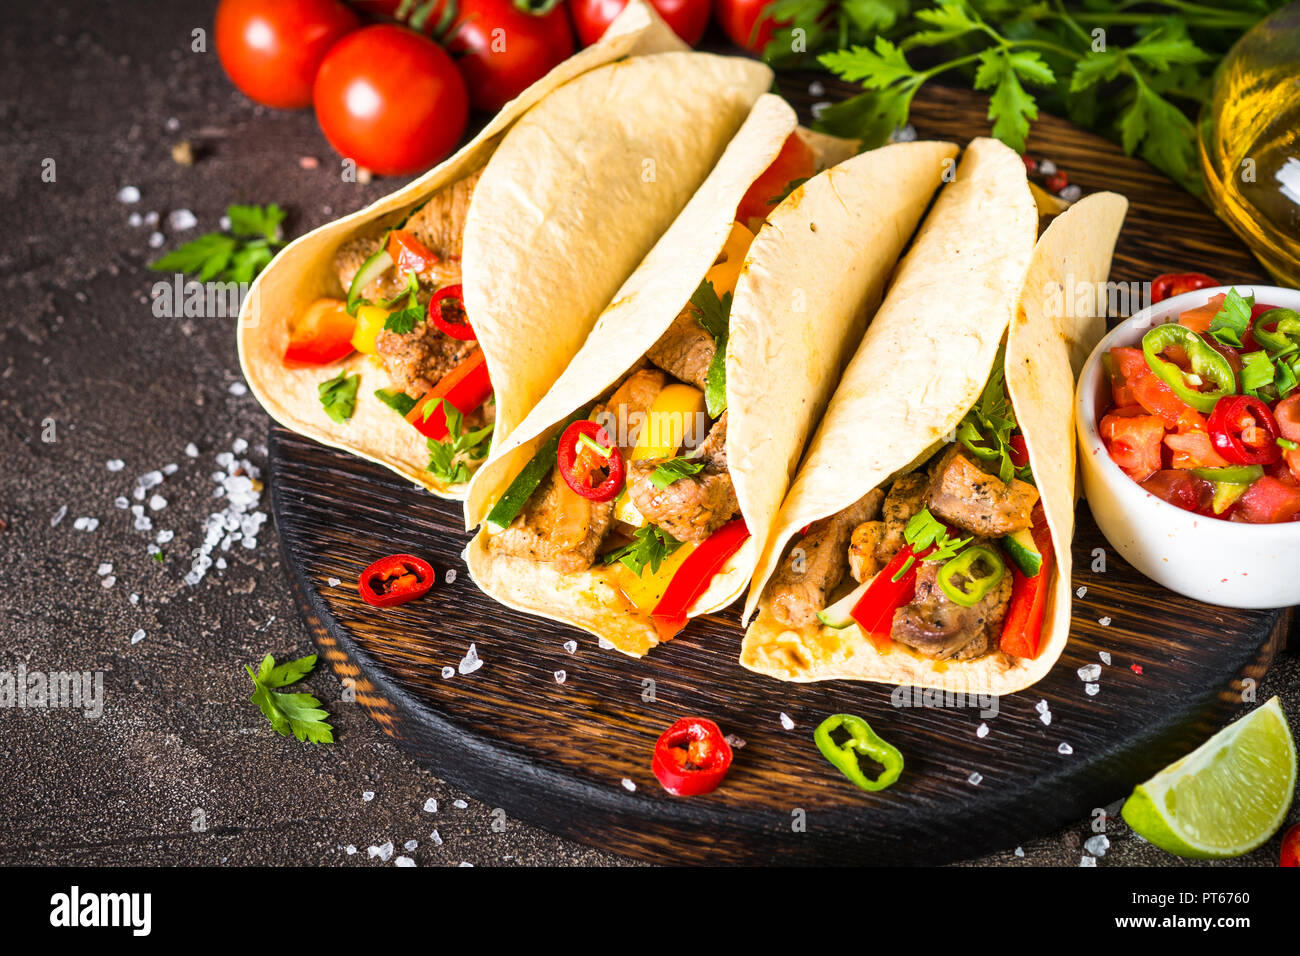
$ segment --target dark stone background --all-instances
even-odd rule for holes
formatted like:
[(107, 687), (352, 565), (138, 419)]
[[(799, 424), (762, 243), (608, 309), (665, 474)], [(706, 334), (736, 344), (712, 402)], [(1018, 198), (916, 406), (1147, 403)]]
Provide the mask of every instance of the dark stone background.
[[(390, 192), (399, 182), (343, 183), (338, 160), (307, 112), (281, 113), (253, 105), (227, 83), (213, 52), (190, 52), (191, 30), (211, 27), (212, 2), (8, 4), (0, 58), (0, 201), (6, 236), (0, 258), (4, 289), (0, 356), (0, 670), (103, 670), (108, 704), (100, 720), (64, 710), (0, 709), (0, 863), (145, 864), (379, 864), (366, 849), (389, 841), (419, 864), (611, 864), (627, 862), (510, 821), (503, 833), (493, 831), (490, 809), (423, 771), (393, 745), (357, 707), (340, 701), (341, 685), (325, 670), (303, 683), (331, 709), (339, 743), (315, 748), (276, 736), (253, 705), (244, 666), (272, 650), (281, 660), (313, 650), (291, 602), (272, 527), (264, 528), (255, 550), (236, 545), (197, 587), (182, 582), (211, 510), (215, 456), (245, 438), (253, 463), (264, 467), (268, 420), (251, 395), (231, 393), (241, 381), (231, 319), (155, 317), (149, 300), (152, 227), (128, 225), (129, 214), (159, 212), (166, 250), (213, 228), (229, 202), (279, 203), (290, 210), (286, 233), (296, 235)], [(1023, 861), (1006, 851), (976, 862), (1078, 865), (1089, 828), (1085, 822), (1025, 846)], [(180, 466), (156, 491), (168, 501), (145, 533), (112, 500), (131, 493), (137, 476), (170, 463)], [(1100, 863), (1180, 864), (1137, 838), (1118, 820), (1111, 825), (1112, 848)], [(1259, 699), (1280, 692), (1292, 721), (1300, 720), (1300, 665), (1293, 654), (1274, 665)], [(166, 226), (169, 211), (192, 209), (199, 226), (183, 233)], [(160, 564), (145, 549), (162, 528), (175, 531)], [(173, 162), (171, 147), (185, 139), (199, 156), (191, 168)], [(1272, 864), (1277, 838), (1243, 862)], [(137, 186), (142, 199), (131, 206), (116, 198), (122, 186)], [(111, 562), (115, 584), (106, 590), (97, 567)], [(99, 519), (94, 532), (74, 529), (78, 516)], [(55, 182), (41, 181), (44, 160), (55, 161)], [(437, 813), (422, 810), (429, 796), (438, 799)], [(200, 810), (208, 829), (193, 831)]]

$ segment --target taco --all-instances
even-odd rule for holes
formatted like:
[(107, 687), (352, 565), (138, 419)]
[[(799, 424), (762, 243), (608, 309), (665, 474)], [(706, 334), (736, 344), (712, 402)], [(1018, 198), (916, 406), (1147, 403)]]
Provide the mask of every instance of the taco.
[(1079, 285), (1104, 282), (1127, 202), (1113, 193), (1091, 195), (1054, 219), (1035, 244), (1038, 216), (1020, 157), (995, 140), (977, 139), (967, 147), (955, 177), (935, 203), (829, 406), (767, 542), (748, 600), (741, 665), (786, 681), (849, 679), (998, 694), (1020, 690), (1041, 678), (1058, 658), (1068, 637), (1075, 473), (1072, 352), (1092, 348), (1105, 324), (1088, 309), (1065, 308)]
[(241, 311), (238, 338), (243, 371), (259, 402), (282, 424), (312, 438), (385, 465), (439, 495), (460, 498), (491, 444), (507, 437), (568, 363), (609, 301), (700, 186), (772, 78), (769, 67), (750, 60), (687, 51), (647, 5), (635, 0), (598, 43), (567, 60), (505, 107), (465, 148), (414, 182), (366, 209), (316, 230), (289, 245), (255, 282)]
[(805, 441), (881, 296), (886, 277), (941, 181), (944, 163), (957, 149), (945, 143), (904, 143), (851, 157), (856, 145), (799, 129), (792, 109), (777, 96), (763, 96), (702, 188), (614, 299), (579, 353), (533, 412), (475, 477), (465, 506), (468, 525), (485, 524), (466, 549), (467, 568), (483, 591), (506, 605), (584, 628), (622, 652), (639, 657), (678, 632), (691, 617), (721, 608), (740, 595), (751, 573)]

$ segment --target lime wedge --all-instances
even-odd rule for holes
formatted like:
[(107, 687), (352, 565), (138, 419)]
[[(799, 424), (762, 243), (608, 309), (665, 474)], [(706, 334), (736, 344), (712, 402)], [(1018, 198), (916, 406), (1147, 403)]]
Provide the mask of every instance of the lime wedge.
[(1297, 750), (1277, 696), (1263, 705), (1222, 730), (1197, 749), (1138, 786), (1122, 807), (1122, 816), (1136, 833), (1167, 852), (1186, 857), (1205, 858), (1239, 856), (1263, 844), (1284, 822), (1297, 784)]

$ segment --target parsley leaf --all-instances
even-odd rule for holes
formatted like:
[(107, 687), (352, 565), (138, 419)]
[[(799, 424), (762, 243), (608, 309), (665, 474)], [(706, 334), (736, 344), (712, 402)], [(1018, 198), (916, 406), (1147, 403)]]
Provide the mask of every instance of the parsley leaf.
[(1243, 297), (1233, 288), (1227, 293), (1222, 306), (1210, 322), (1209, 331), (1212, 336), (1222, 343), (1237, 348), (1242, 348), (1243, 338), (1250, 324), (1254, 300), (1253, 296)]
[(1274, 383), (1276, 371), (1273, 363), (1265, 351), (1248, 352), (1242, 356), (1243, 366), (1240, 375), (1241, 388), (1244, 393), (1257, 396), (1259, 390)]
[(390, 313), (385, 320), (384, 329), (399, 334), (406, 334), (412, 331), (417, 323), (424, 320), (424, 310), (417, 306), (412, 308), (407, 308)]
[(969, 537), (962, 539), (950, 536), (946, 526), (935, 518), (927, 508), (923, 508), (908, 521), (904, 531), (904, 539), (917, 554), (934, 545), (935, 550), (921, 559), (926, 562), (931, 562), (950, 559), (974, 539)]
[(332, 726), (323, 720), (330, 715), (320, 707), (321, 702), (312, 695), (304, 693), (275, 693), (272, 689), (295, 683), (311, 672), (317, 661), (316, 655), (309, 655), (276, 667), (274, 657), (268, 653), (255, 673), (248, 664), (245, 668), (256, 688), (249, 699), (257, 705), (277, 733), (284, 737), (292, 733), (298, 740), (316, 743), (333, 743)]
[(685, 457), (679, 457), (665, 461), (651, 473), (649, 480), (656, 488), (663, 490), (679, 480), (696, 474), (704, 468), (706, 463), (702, 460)]
[(327, 415), (335, 422), (342, 424), (351, 418), (355, 409), (355, 404), (360, 375), (356, 373), (350, 375), (342, 374), (320, 383), (318, 387), (319, 399)]
[(974, 80), (975, 89), (993, 89), (988, 111), (988, 118), (993, 121), (993, 135), (1018, 151), (1024, 150), (1031, 121), (1037, 118), (1038, 112), (1035, 99), (1023, 87), (1020, 80), (1046, 86), (1053, 84), (1056, 79), (1051, 69), (1035, 51), (1012, 52), (1006, 47), (984, 49), (979, 56), (979, 65)]
[(676, 551), (683, 543), (654, 525), (647, 525), (636, 530), (631, 543), (606, 554), (603, 558), (604, 564), (610, 564), (618, 560), (640, 577), (645, 567), (649, 566), (652, 574), (657, 573), (666, 557)]
[(712, 335), (715, 341), (715, 352), (707, 373), (705, 394), (707, 411), (711, 418), (718, 418), (726, 408), (726, 368), (725, 364), (732, 293), (727, 292), (719, 299), (711, 281), (706, 279), (700, 285), (690, 299), (702, 327)]
[(226, 208), (230, 226), (228, 231), (204, 234), (149, 264), (150, 270), (162, 272), (180, 272), (206, 282), (214, 279), (242, 283), (251, 282), (272, 259), (276, 248), (283, 244), (280, 227), (286, 213), (276, 203), (264, 207), (253, 205), (232, 205)]
[[(441, 404), (445, 417), (449, 435), (441, 441), (428, 439), (430, 461), (427, 468), (435, 477), (447, 484), (463, 484), (472, 477), (472, 466), (483, 460), (487, 455), (494, 426), (490, 424), (474, 431), (464, 432), (463, 416), (448, 400), (442, 399)], [(431, 401), (426, 407), (426, 419), (435, 405)]]
[(375, 396), (382, 402), (404, 417), (416, 406), (417, 400), (412, 398), (403, 391), (379, 389), (374, 392)]

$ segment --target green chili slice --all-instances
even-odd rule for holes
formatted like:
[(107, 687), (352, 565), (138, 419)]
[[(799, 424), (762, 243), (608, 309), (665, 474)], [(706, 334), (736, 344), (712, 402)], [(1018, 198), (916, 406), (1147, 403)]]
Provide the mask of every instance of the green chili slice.
[[(1000, 583), (1005, 573), (1005, 563), (997, 553), (984, 546), (975, 546), (967, 549), (945, 563), (938, 573), (937, 580), (942, 590), (953, 602), (966, 607), (973, 606)], [(980, 564), (987, 568), (987, 573), (979, 574), (976, 569)], [(958, 582), (959, 577), (965, 582), (964, 586)]]
[[(853, 714), (835, 714), (825, 719), (814, 732), (814, 739), (819, 749), (829, 762), (859, 788), (868, 791), (879, 791), (893, 784), (900, 776), (905, 763), (899, 750), (879, 737), (865, 720)], [(882, 765), (883, 771), (874, 779), (868, 777), (861, 767), (859, 759), (862, 755)], [(841, 728), (848, 732), (849, 738), (842, 744), (835, 744), (831, 733)]]
[(1234, 484), (1249, 484), (1263, 476), (1264, 470), (1261, 465), (1243, 465), (1239, 466), (1215, 467), (1201, 467), (1191, 469), (1192, 475), (1213, 482), (1222, 482)]
[[(1143, 336), (1142, 346), (1146, 362), (1155, 374), (1177, 394), (1179, 398), (1192, 408), (1205, 414), (1211, 412), (1219, 398), (1236, 393), (1236, 377), (1229, 361), (1192, 330), (1176, 323), (1167, 323), (1151, 329)], [(1192, 366), (1192, 374), (1214, 387), (1202, 392), (1179, 366), (1160, 357), (1164, 349), (1178, 345), (1185, 350)]]
[[(1282, 354), (1288, 354), (1300, 347), (1300, 313), (1288, 308), (1273, 308), (1263, 313), (1256, 319), (1252, 332), (1255, 341), (1275, 356)], [(1273, 330), (1264, 327), (1275, 323), (1277, 327)]]

